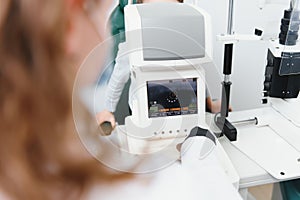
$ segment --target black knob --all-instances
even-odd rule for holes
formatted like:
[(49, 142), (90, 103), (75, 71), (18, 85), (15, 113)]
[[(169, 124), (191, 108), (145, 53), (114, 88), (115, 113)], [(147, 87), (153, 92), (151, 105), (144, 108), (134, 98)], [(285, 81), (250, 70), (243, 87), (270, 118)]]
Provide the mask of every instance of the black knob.
[(255, 35), (260, 36), (262, 35), (263, 31), (258, 29), (255, 29)]
[(268, 99), (262, 99), (262, 104), (267, 104), (268, 103)]
[(104, 122), (99, 126), (101, 130), (100, 130), (102, 133), (102, 135), (110, 135), (113, 129), (111, 123), (107, 121)]
[(272, 76), (271, 74), (266, 74), (265, 77), (265, 82), (271, 82)]
[(264, 89), (265, 91), (269, 91), (271, 87), (271, 83), (266, 81), (264, 83)]

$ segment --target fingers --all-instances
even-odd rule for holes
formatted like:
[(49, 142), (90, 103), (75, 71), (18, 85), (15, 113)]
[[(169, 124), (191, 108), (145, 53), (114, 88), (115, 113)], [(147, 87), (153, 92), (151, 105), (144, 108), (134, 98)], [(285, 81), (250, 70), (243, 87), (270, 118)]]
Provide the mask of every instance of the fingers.
[(110, 112), (111, 116), (110, 115), (109, 122), (110, 122), (113, 129), (115, 128), (116, 124), (114, 115)]
[(211, 112), (213, 113), (217, 113), (221, 111), (221, 101), (219, 100), (215, 101), (212, 102)]
[(96, 115), (97, 122), (99, 125), (105, 122), (110, 122), (113, 129), (114, 127), (115, 129), (116, 124), (114, 115), (110, 112), (106, 110), (102, 111)]
[[(209, 104), (208, 103), (210, 109), (212, 113), (217, 113), (221, 111), (221, 101), (219, 100), (215, 100), (217, 101), (210, 101)], [(229, 105), (229, 110), (231, 113), (232, 109), (232, 107), (233, 106)]]

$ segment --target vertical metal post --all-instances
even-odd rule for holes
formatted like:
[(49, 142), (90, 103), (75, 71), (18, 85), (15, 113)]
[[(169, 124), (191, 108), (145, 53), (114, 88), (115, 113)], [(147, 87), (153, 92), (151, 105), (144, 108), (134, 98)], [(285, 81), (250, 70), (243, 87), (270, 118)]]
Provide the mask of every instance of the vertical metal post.
[(233, 33), (233, 17), (234, 9), (233, 11), (234, 7), (234, 0), (229, 0), (228, 15), (228, 20), (227, 33), (228, 35), (232, 35)]
[(232, 68), (233, 44), (225, 44), (224, 53), (224, 62), (223, 68), (224, 80), (222, 83), (222, 96), (221, 113), (221, 117), (228, 117), (229, 108), (230, 94), (230, 89), (231, 85), (230, 76)]
[[(223, 117), (227, 117), (228, 115), (230, 96), (230, 85), (231, 87), (230, 77), (232, 69), (233, 46), (232, 42), (229, 44), (225, 44), (224, 53), (224, 59), (223, 68), (224, 80), (222, 84), (222, 97), (221, 112), (221, 116)], [(227, 34), (232, 36), (233, 32), (233, 26), (234, 0), (229, 0), (228, 11), (228, 21)]]
[[(222, 131), (221, 135), (226, 135), (227, 138), (231, 141), (236, 141), (237, 139), (237, 132), (236, 128), (225, 118), (228, 116), (229, 107), (230, 95), (230, 89), (231, 85), (230, 78), (232, 68), (233, 48), (233, 43), (227, 43), (229, 44), (225, 44), (224, 53), (224, 59), (223, 68), (224, 80), (222, 83), (222, 95), (221, 112), (221, 116), (217, 118), (217, 122), (216, 123), (217, 125)], [(227, 35), (233, 35), (233, 16), (234, 0), (229, 0), (228, 19)]]

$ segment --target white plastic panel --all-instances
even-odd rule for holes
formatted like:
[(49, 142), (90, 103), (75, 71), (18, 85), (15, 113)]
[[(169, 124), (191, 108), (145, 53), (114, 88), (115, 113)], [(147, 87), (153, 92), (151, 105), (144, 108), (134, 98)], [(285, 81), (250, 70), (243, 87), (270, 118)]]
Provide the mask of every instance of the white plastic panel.
[(234, 186), (237, 189), (239, 189), (239, 182), (240, 178), (237, 172), (229, 158), (222, 146), (218, 140), (216, 140), (217, 145), (216, 152), (217, 155), (220, 163), (225, 172), (228, 177), (230, 181)]
[[(277, 98), (271, 98), (271, 103), (272, 107), (289, 120), (296, 126), (299, 128), (300, 128), (300, 96), (299, 94), (297, 99), (293, 99), (285, 100)], [(300, 133), (299, 134), (300, 136)]]
[(259, 125), (237, 126), (238, 134), (237, 141), (231, 143), (237, 148), (273, 176), (278, 179), (286, 179), (300, 177), (300, 152), (292, 145), (286, 141), (285, 134), (290, 131), (288, 127), (282, 125), (282, 123), (289, 123), (286, 119), (277, 114), (273, 109), (260, 109), (256, 110), (233, 113), (232, 119), (242, 119), (247, 116), (251, 117), (256, 116), (258, 119)]
[[(127, 137), (126, 126), (122, 125), (123, 126), (117, 126), (117, 130), (114, 131), (114, 135), (109, 137), (117, 137), (115, 144), (121, 148), (121, 149), (126, 150), (132, 155), (139, 156), (142, 148), (145, 150), (145, 145), (155, 145), (156, 149), (158, 154), (164, 154), (169, 156), (164, 162), (168, 163), (168, 160), (174, 159), (173, 163), (176, 159), (175, 166), (178, 167), (182, 167), (179, 160), (178, 160), (180, 156), (180, 152), (176, 150), (174, 144), (183, 142), (185, 138), (153, 140), (154, 141), (148, 141), (148, 143), (143, 143), (143, 141), (139, 141), (129, 137)], [(228, 178), (229, 182), (233, 184), (233, 185), (237, 190), (239, 187), (239, 182), (240, 178), (236, 170), (232, 164), (229, 158), (221, 145), (217, 139), (216, 142), (216, 150), (215, 152), (219, 162), (220, 166), (215, 167), (221, 167), (224, 171)], [(170, 145), (162, 151), (157, 151), (160, 150), (168, 144)], [(195, 169), (193, 173), (197, 174), (198, 170), (195, 165)], [(149, 150), (156, 150), (154, 149), (146, 149)], [(155, 162), (159, 162), (156, 159)], [(136, 151), (138, 153), (135, 155)], [(156, 158), (155, 156), (154, 154), (154, 158)]]

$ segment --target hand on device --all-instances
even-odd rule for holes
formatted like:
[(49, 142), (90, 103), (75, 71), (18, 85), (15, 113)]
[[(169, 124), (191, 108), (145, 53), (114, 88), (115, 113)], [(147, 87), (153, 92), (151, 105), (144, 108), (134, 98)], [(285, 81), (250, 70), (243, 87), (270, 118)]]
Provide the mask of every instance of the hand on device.
[(105, 135), (110, 134), (109, 132), (115, 128), (116, 124), (114, 114), (106, 110), (99, 112), (96, 116), (97, 122), (100, 126), (104, 133)]

